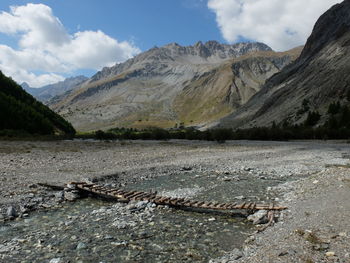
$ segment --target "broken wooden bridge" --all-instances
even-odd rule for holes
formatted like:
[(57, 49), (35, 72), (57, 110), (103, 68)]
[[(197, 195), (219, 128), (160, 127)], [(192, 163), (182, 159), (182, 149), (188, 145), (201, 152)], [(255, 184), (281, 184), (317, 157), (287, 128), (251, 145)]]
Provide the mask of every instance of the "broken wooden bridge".
[(120, 189), (113, 189), (90, 183), (78, 182), (73, 182), (69, 184), (74, 186), (77, 190), (99, 196), (104, 197), (112, 198), (119, 202), (128, 202), (133, 200), (142, 201), (148, 201), (156, 204), (157, 205), (166, 205), (174, 207), (183, 208), (192, 208), (214, 210), (232, 210), (243, 209), (252, 211), (259, 210), (264, 210), (275, 211), (287, 209), (287, 207), (281, 206), (277, 206), (273, 203), (269, 204), (261, 204), (244, 202), (242, 203), (224, 203), (212, 202), (196, 201), (183, 198), (173, 198), (169, 197), (159, 196), (155, 193), (146, 192), (138, 191), (131, 191)]

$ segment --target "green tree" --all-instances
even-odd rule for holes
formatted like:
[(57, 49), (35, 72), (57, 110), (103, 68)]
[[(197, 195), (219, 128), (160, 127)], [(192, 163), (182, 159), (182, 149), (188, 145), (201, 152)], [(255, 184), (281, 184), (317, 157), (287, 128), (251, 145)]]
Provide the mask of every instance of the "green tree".
[(311, 127), (317, 124), (320, 119), (321, 115), (316, 111), (311, 111), (313, 112), (309, 112), (307, 118), (305, 122), (305, 126), (307, 126)]

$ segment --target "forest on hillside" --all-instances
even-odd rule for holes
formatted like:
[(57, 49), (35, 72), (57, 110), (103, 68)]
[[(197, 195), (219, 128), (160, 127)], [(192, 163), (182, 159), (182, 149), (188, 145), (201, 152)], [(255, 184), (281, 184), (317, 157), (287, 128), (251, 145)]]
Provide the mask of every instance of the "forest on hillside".
[(10, 78), (6, 77), (0, 70), (0, 135), (22, 134), (36, 134), (40, 135), (61, 134), (75, 134), (75, 131), (72, 125), (63, 118), (51, 110), (46, 106), (27, 93), (14, 81)]

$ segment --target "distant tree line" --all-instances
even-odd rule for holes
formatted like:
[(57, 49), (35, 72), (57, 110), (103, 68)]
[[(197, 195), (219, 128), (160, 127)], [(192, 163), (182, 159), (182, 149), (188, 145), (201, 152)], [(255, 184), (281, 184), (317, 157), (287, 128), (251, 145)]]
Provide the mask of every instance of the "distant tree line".
[[(238, 129), (236, 130), (221, 128), (202, 131), (191, 128), (180, 127), (176, 129), (170, 129), (152, 128), (141, 130), (130, 128), (116, 128), (105, 131), (97, 131), (91, 134), (80, 135), (79, 138), (93, 138), (101, 140), (125, 139), (130, 140), (161, 140), (176, 139), (199, 140), (203, 140), (223, 142), (227, 140), (286, 140), (309, 139), (350, 139), (350, 90), (347, 94), (348, 102), (342, 105), (339, 101), (330, 104), (326, 116), (321, 116), (319, 112), (310, 110), (307, 99), (302, 102), (302, 107), (297, 114), (307, 114), (306, 120), (300, 124), (291, 124), (286, 120), (279, 124), (274, 123), (269, 127), (255, 127), (247, 129)], [(322, 117), (326, 119), (323, 125), (318, 124)]]

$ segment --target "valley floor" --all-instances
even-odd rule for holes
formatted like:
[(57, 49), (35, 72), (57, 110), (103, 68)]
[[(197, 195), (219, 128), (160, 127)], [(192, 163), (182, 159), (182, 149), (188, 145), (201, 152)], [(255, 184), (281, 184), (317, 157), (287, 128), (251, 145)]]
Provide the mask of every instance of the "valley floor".
[(38, 182), (60, 185), (72, 181), (81, 181), (87, 178), (124, 186), (131, 182), (153, 177), (175, 175), (190, 171), (194, 173), (211, 174), (219, 178), (237, 174), (256, 177), (262, 180), (269, 178), (299, 178), (266, 190), (278, 193), (277, 202), (290, 208), (282, 214), (280, 221), (263, 232), (251, 235), (242, 247), (242, 255), (237, 255), (237, 251), (218, 259), (212, 259), (216, 262), (350, 262), (350, 159), (350, 144), (338, 142), (254, 142), (242, 141), (219, 144), (212, 142), (196, 142), (180, 141), (158, 142), (149, 141), (129, 142), (62, 141), (52, 142), (23, 142), (1, 141), (0, 146), (0, 214), (6, 214), (8, 206), (14, 206), (19, 212), (22, 202), (31, 202), (38, 207), (47, 207), (54, 206), (56, 197), (37, 186)]

